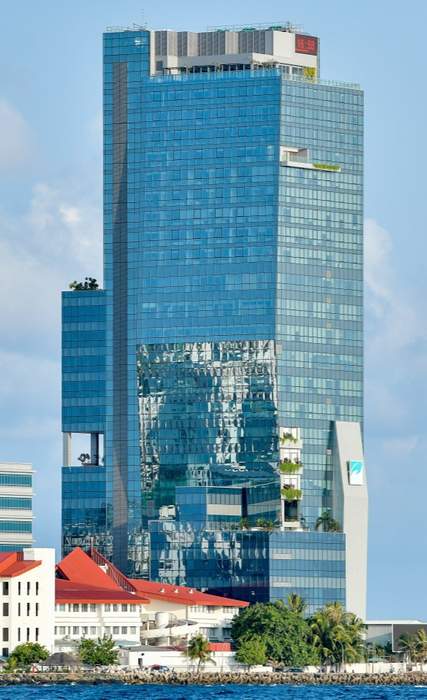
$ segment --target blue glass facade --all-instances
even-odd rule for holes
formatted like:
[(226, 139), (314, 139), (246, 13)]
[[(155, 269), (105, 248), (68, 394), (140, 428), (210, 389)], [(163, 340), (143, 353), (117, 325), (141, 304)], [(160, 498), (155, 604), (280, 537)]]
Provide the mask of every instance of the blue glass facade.
[[(362, 160), (363, 96), (358, 88), (322, 83), (310, 77), (295, 79), (281, 67), (172, 75), (152, 75), (152, 33), (140, 30), (107, 33), (104, 37), (104, 242), (105, 290), (63, 294), (63, 431), (105, 434), (105, 463), (63, 469), (64, 538), (77, 544), (79, 533), (96, 532), (97, 546), (125, 572), (240, 594), (258, 599), (277, 598), (290, 591), (303, 592), (311, 606), (345, 598), (345, 535), (313, 531), (317, 519), (332, 503), (331, 435), (334, 420), (362, 421)], [(242, 530), (242, 519), (253, 525), (261, 517), (276, 525), (280, 522), (279, 436), (286, 427), (302, 431), (302, 532)], [(93, 492), (88, 475), (99, 469), (99, 481)], [(290, 163), (283, 153), (305, 153)], [(231, 564), (236, 548), (243, 552), (238, 563)], [(218, 561), (227, 573), (221, 579)]]

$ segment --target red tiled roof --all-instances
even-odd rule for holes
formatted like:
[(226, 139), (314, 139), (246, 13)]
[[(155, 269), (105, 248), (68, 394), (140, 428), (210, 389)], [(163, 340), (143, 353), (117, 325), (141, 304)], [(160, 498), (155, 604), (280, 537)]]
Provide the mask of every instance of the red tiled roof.
[(42, 563), (38, 560), (24, 560), (22, 552), (14, 552), (6, 553), (0, 553), (0, 577), (14, 577), (25, 573), (37, 567)]
[(249, 603), (242, 601), (204, 593), (192, 588), (137, 579), (131, 579), (126, 577), (113, 565), (94, 549), (91, 550), (91, 557), (80, 548), (76, 548), (57, 565), (56, 594), (58, 602), (100, 602), (129, 601), (150, 603), (150, 599), (166, 600), (177, 602), (187, 605), (198, 605), (230, 607), (246, 607)]
[(150, 602), (146, 598), (128, 593), (120, 589), (115, 590), (111, 589), (98, 587), (57, 578), (55, 582), (55, 598), (57, 603), (120, 603), (141, 604)]
[(190, 605), (198, 605), (230, 607), (245, 607), (249, 605), (249, 602), (224, 597), (201, 592), (194, 588), (187, 587), (148, 581), (141, 579), (129, 579), (135, 587), (137, 591), (150, 598), (161, 599), (179, 602)]
[(81, 548), (77, 547), (57, 564), (57, 571), (61, 577), (77, 583), (81, 583), (87, 586), (95, 586), (102, 589), (123, 590), (85, 553)]

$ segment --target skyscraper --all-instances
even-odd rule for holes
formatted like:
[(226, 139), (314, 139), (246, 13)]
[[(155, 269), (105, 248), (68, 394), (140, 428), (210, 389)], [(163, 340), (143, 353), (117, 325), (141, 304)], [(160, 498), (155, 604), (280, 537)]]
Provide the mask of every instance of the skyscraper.
[[(359, 86), (319, 80), (319, 39), (284, 26), (223, 28), (200, 33), (127, 29), (106, 31), (104, 41), (104, 289), (79, 289), (63, 294), (63, 550), (92, 541), (125, 572), (261, 600), (281, 598), (294, 591), (304, 595), (312, 609), (330, 600), (339, 600), (363, 616), (365, 609), (367, 500), (361, 431), (363, 400), (363, 293), (362, 260), (363, 96)], [(71, 446), (72, 433), (91, 435), (77, 468)]]

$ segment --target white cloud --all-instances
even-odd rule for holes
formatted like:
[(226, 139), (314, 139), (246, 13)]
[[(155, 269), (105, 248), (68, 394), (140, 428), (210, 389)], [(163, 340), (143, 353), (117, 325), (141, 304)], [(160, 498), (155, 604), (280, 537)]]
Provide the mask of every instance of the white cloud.
[(4, 99), (0, 99), (0, 170), (9, 170), (17, 167), (25, 163), (29, 158), (33, 149), (33, 140), (31, 130), (24, 118), (15, 108)]
[(11, 350), (17, 347), (25, 348), (26, 352), (51, 352), (58, 347), (60, 336), (60, 292), (68, 287), (70, 281), (89, 275), (98, 277), (102, 266), (102, 237), (100, 209), (95, 202), (68, 183), (55, 187), (42, 183), (35, 186), (26, 210), (17, 217), (0, 212), (0, 229), (3, 233), (0, 243), (0, 297), (3, 301), (0, 310), (0, 325), (2, 329), (0, 349)]

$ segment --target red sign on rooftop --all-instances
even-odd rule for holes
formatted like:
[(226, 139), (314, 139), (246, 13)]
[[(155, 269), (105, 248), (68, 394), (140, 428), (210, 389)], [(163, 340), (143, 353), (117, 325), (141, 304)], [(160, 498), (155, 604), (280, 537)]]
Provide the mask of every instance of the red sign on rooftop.
[(317, 55), (318, 51), (318, 41), (317, 37), (305, 35), (295, 34), (295, 51), (299, 53), (307, 54), (312, 55)]

